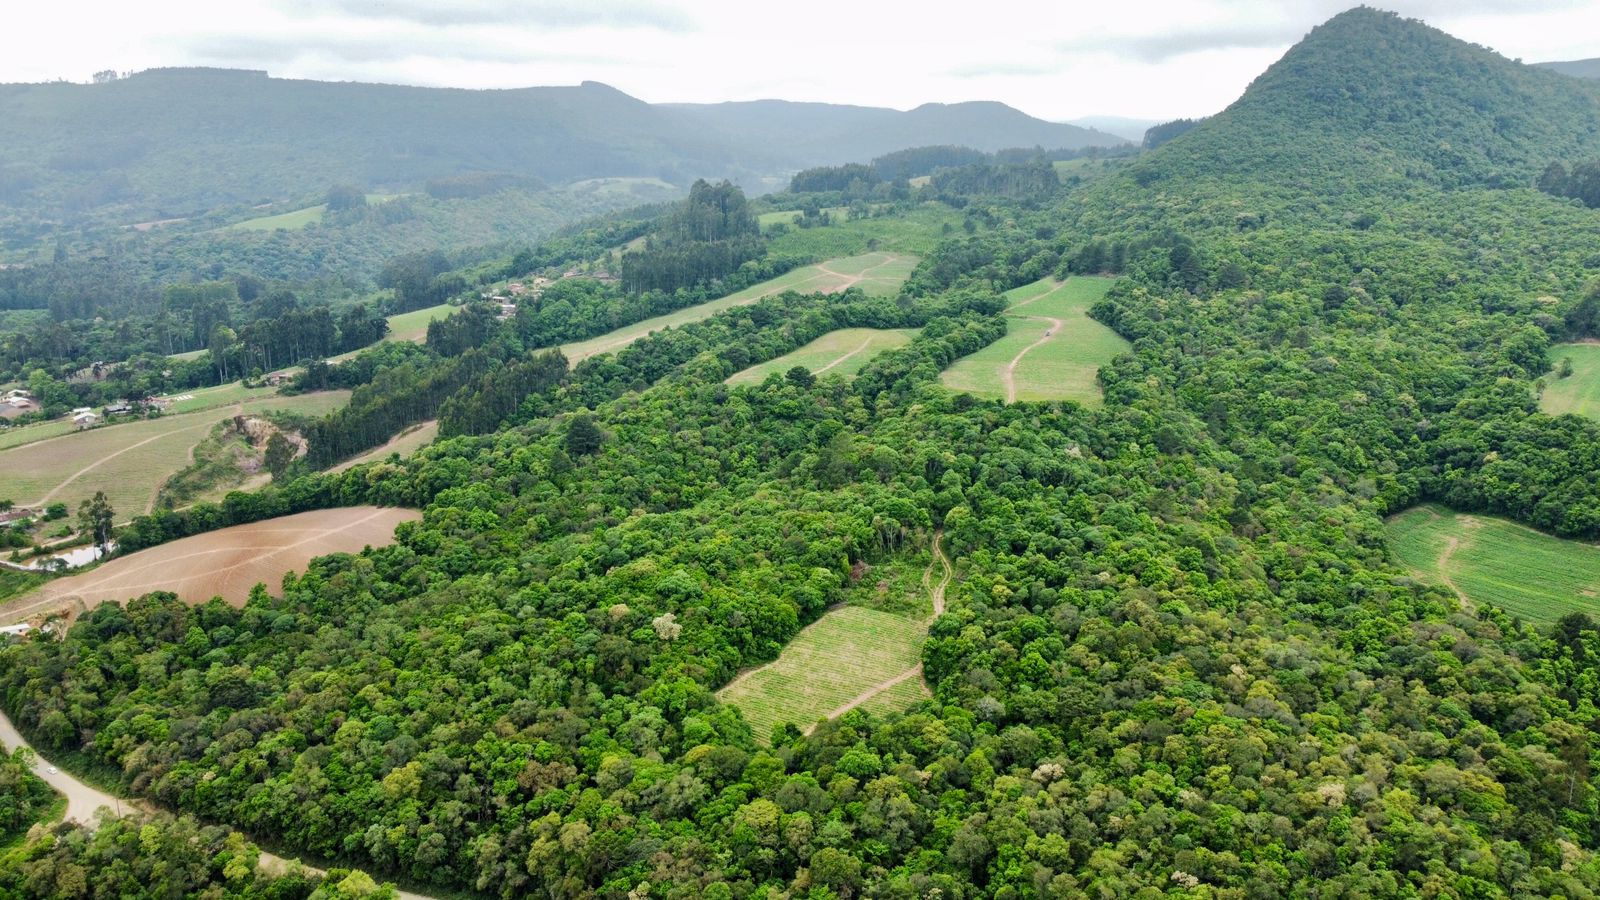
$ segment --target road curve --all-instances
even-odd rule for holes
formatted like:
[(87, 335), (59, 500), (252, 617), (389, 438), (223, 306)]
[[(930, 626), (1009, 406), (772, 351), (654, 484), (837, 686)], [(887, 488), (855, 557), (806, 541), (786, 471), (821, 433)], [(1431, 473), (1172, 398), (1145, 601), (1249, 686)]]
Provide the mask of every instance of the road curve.
[[(64, 817), (67, 821), (83, 825), (94, 825), (96, 813), (103, 808), (118, 814), (150, 810), (149, 805), (142, 801), (118, 797), (95, 788), (52, 765), (34, 750), (33, 770), (38, 776), (67, 798), (67, 806)], [(263, 851), (259, 855), (259, 868), (264, 873), (275, 876), (285, 874), (298, 867), (314, 875), (325, 874), (321, 869)], [(0, 711), (0, 743), (9, 751), (19, 747), (33, 749), (17, 730), (5, 714)], [(435, 900), (429, 896), (401, 890), (396, 893), (401, 900)]]

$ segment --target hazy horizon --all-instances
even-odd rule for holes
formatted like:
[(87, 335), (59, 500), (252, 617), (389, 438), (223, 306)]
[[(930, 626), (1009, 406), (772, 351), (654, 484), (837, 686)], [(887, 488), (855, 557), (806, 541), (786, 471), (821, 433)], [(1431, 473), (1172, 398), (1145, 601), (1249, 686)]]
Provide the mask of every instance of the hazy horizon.
[[(538, 0), (452, 0), (438, 4), (421, 0), (246, 0), (221, 6), (194, 0), (156, 0), (137, 7), (100, 2), (39, 5), (14, 11), (0, 42), (0, 82), (88, 81), (95, 71), (198, 66), (267, 70), (273, 77), (482, 89), (537, 87), (597, 81), (652, 103), (778, 99), (911, 109), (921, 104), (995, 100), (1052, 122), (1100, 115), (1159, 120), (1212, 114), (1225, 106), (1310, 28), (1352, 5), (1344, 0), (1300, 0), (1289, 4), (1231, 0), (1136, 0), (1114, 7), (999, 0), (978, 16), (906, 15), (894, 5), (818, 0), (800, 16), (757, 15), (731, 0)], [(1578, 0), (1409, 0), (1381, 5), (1517, 59), (1543, 61), (1600, 56), (1600, 4)]]

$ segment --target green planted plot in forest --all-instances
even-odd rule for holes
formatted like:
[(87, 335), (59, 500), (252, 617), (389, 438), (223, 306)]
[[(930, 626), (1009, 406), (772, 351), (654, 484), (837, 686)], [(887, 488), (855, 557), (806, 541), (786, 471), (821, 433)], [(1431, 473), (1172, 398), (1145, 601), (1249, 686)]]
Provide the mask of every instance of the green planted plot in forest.
[(1500, 518), (1457, 513), (1439, 506), (1428, 505), (1411, 509), (1388, 520), (1387, 529), (1390, 546), (1399, 562), (1428, 579), (1439, 582), (1475, 604), (1492, 604), (1531, 621), (1549, 623), (1570, 612), (1583, 612), (1600, 617), (1600, 546), (1558, 538)]
[(908, 344), (917, 332), (913, 329), (887, 329), (851, 328), (831, 332), (785, 355), (739, 372), (727, 379), (728, 384), (757, 384), (774, 374), (782, 374), (797, 366), (806, 368), (814, 375), (838, 374), (852, 377), (878, 353)]
[(1571, 414), (1600, 419), (1600, 343), (1573, 343), (1554, 345), (1549, 352), (1552, 370), (1544, 376), (1545, 387), (1540, 398), (1540, 410), (1552, 415)]
[(804, 729), (867, 694), (875, 701), (874, 687), (883, 686), (886, 692), (900, 687), (906, 680), (920, 682), (920, 677), (897, 680), (918, 664), (920, 644), (927, 633), (922, 623), (894, 614), (857, 607), (846, 607), (828, 613), (794, 638), (776, 662), (738, 677), (718, 693), (721, 701), (739, 706), (759, 740), (766, 740), (774, 726), (788, 721)]
[(931, 253), (941, 240), (958, 231), (963, 222), (963, 213), (943, 204), (931, 203), (916, 207), (900, 215), (844, 220), (842, 215), (836, 217), (833, 224), (808, 228), (791, 227), (788, 231), (771, 239), (770, 248), (774, 255), (822, 258), (851, 256), (879, 250), (921, 256)]
[(591, 356), (618, 350), (653, 332), (702, 320), (729, 309), (750, 304), (766, 297), (787, 291), (833, 293), (856, 287), (871, 296), (893, 296), (908, 277), (918, 262), (917, 258), (896, 253), (876, 252), (837, 259), (795, 269), (781, 276), (720, 298), (632, 324), (600, 336), (563, 345), (561, 349), (572, 365)]
[(1009, 402), (1024, 401), (1074, 400), (1089, 407), (1101, 403), (1098, 370), (1130, 345), (1109, 328), (1087, 317), (1089, 308), (1107, 292), (1114, 279), (1097, 277), (1074, 277), (1062, 283), (1047, 279), (1008, 291), (1008, 333), (1004, 338), (957, 362), (941, 375), (941, 382), (952, 389)]

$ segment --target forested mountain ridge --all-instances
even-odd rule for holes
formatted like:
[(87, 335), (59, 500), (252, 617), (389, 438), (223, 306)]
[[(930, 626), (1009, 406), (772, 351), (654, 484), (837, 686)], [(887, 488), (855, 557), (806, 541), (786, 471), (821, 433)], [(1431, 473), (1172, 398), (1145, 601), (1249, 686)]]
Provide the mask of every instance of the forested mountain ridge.
[(1001, 104), (929, 105), (910, 111), (812, 104), (651, 105), (602, 84), (481, 91), (269, 78), (264, 72), (215, 69), (156, 69), (102, 84), (29, 84), (0, 86), (0, 115), (9, 125), (0, 136), (0, 206), (30, 210), (48, 219), (115, 211), (128, 222), (192, 215), (226, 204), (268, 202), (348, 183), (367, 188), (418, 189), (425, 180), (478, 172), (533, 176), (554, 184), (606, 176), (658, 177), (683, 187), (698, 177), (730, 177), (756, 183), (810, 165), (876, 155), (916, 144), (969, 143), (991, 149), (1014, 146), (1075, 147), (1122, 142), (1111, 135), (1039, 121)]
[(987, 152), (1011, 148), (1077, 149), (1093, 146), (1108, 147), (1127, 142), (1122, 138), (1105, 132), (1070, 124), (1045, 122), (998, 102), (929, 103), (904, 112), (889, 109), (773, 100), (709, 104), (677, 104), (664, 107), (681, 112), (691, 120), (750, 142), (781, 149), (788, 159), (807, 159), (806, 166), (860, 162), (903, 148), (937, 145), (959, 145)]
[(1176, 174), (1231, 175), (1266, 186), (1277, 182), (1287, 189), (1328, 189), (1341, 182), (1377, 178), (1424, 182), (1446, 187), (1469, 185), (1530, 186), (1551, 160), (1587, 158), (1600, 151), (1600, 86), (1509, 61), (1487, 49), (1466, 43), (1419, 22), (1361, 6), (1321, 24), (1254, 81), (1239, 100), (1174, 143), (1169, 152), (1136, 163), (1131, 169), (1146, 182)]

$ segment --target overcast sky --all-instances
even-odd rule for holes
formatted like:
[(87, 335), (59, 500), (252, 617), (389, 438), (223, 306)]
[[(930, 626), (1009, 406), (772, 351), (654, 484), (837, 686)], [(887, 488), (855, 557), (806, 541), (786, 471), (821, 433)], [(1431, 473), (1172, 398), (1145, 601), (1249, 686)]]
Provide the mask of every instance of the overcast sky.
[[(1157, 119), (1210, 114), (1234, 100), (1250, 80), (1314, 25), (1350, 5), (1326, 0), (1123, 0), (1113, 3), (1066, 0), (986, 0), (982, 2), (849, 0), (324, 0), (58, 0), (9, 4), (0, 33), (0, 81), (85, 80), (97, 69), (137, 70), (169, 65), (209, 65), (265, 69), (275, 76), (482, 88), (602, 81), (649, 101), (719, 101), (776, 97), (908, 108), (927, 101), (999, 100), (1053, 121), (1098, 113)], [(1526, 61), (1600, 57), (1600, 0), (1400, 0), (1382, 5)]]

